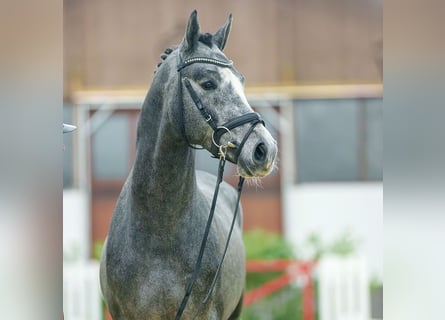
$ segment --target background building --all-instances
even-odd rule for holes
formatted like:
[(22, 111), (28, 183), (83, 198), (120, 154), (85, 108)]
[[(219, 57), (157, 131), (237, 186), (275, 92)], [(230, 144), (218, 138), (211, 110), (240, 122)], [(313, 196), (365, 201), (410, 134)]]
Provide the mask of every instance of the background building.
[[(64, 137), (66, 143), (64, 181), (64, 252), (67, 259), (86, 259), (94, 255), (94, 245), (105, 238), (116, 198), (133, 162), (135, 150), (136, 124), (140, 106), (152, 79), (153, 72), (164, 49), (178, 44), (182, 39), (188, 17), (196, 7), (202, 31), (214, 32), (223, 24), (229, 13), (233, 13), (234, 21), (225, 52), (246, 78), (246, 90), (249, 101), (266, 119), (268, 127), (279, 142), (279, 169), (262, 181), (262, 187), (247, 186), (242, 198), (245, 215), (245, 230), (261, 228), (282, 234), (304, 253), (304, 242), (311, 233), (319, 234), (328, 243), (346, 231), (359, 241), (360, 249), (367, 257), (370, 275), (382, 279), (382, 4), (380, 0), (314, 0), (174, 1), (65, 0), (64, 5), (64, 74), (65, 122), (76, 124), (79, 128), (75, 134)], [(203, 151), (198, 156), (198, 167), (212, 172), (216, 172), (216, 162)], [(226, 170), (226, 180), (236, 184), (233, 168)]]

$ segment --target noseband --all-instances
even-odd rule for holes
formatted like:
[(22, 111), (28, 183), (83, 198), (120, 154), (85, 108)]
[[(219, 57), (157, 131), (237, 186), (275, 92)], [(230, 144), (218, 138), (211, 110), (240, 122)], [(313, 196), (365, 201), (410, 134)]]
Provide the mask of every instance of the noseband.
[[(181, 71), (188, 66), (195, 63), (201, 63), (212, 64), (221, 67), (232, 67), (232, 61), (223, 61), (211, 58), (201, 57), (190, 58), (182, 61), (178, 52), (178, 87), (180, 114), (182, 118), (181, 125), (181, 130), (183, 135), (190, 147), (195, 148), (189, 141), (185, 132), (184, 116), (183, 114), (184, 110), (182, 90), (182, 82), (183, 82), (196, 107), (199, 111), (205, 120), (213, 130), (212, 139), (213, 144), (218, 148), (219, 163), (217, 181), (208, 219), (197, 260), (192, 274), (187, 286), (185, 293), (175, 317), (175, 320), (179, 320), (183, 314), (195, 282), (196, 282), (201, 266), (202, 259), (214, 214), (220, 185), (223, 178), (226, 154), (228, 148), (236, 148), (234, 161), (237, 162), (241, 151), (248, 138), (258, 124), (266, 125), (259, 114), (255, 112), (250, 112), (234, 118), (218, 126), (215, 122), (214, 118), (204, 105), (189, 81), (189, 79), (183, 76)], [(236, 206), (223, 253), (211, 284), (206, 296), (192, 318), (195, 319), (206, 305), (210, 299), (221, 269), (228, 247), (238, 212), (241, 193), (244, 181), (244, 178), (240, 176), (238, 186), (238, 193)], [(250, 123), (250, 127), (239, 144), (232, 140), (232, 136), (231, 129)], [(221, 144), (220, 139), (225, 134), (229, 134), (229, 138), (227, 143)]]

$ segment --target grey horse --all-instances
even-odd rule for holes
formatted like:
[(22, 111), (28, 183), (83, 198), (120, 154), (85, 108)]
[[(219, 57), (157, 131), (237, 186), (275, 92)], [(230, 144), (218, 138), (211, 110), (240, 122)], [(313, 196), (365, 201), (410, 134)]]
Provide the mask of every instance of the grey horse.
[[(168, 49), (162, 57), (165, 61), (159, 64), (141, 110), (137, 131), (137, 149), (135, 163), (122, 189), (115, 208), (101, 259), (100, 276), (102, 293), (114, 320), (147, 319), (174, 319), (183, 298), (189, 280), (194, 269), (209, 213), (216, 182), (215, 176), (194, 169), (195, 150), (190, 145), (200, 145), (218, 158), (219, 145), (231, 146), (224, 149), (224, 155), (229, 162), (237, 163), (238, 174), (246, 178), (267, 176), (273, 168), (277, 150), (276, 142), (264, 126), (258, 125), (250, 132), (241, 150), (240, 143), (251, 126), (244, 124), (230, 130), (225, 128), (219, 143), (214, 143), (214, 132), (209, 124), (209, 118), (219, 125), (244, 114), (252, 112), (244, 93), (244, 78), (233, 66), (223, 52), (231, 27), (232, 19), (231, 14), (225, 24), (214, 34), (201, 34), (195, 10), (189, 18), (184, 39), (176, 49)], [(242, 217), (238, 216), (221, 272), (208, 304), (201, 308), (223, 252), (237, 200), (237, 193), (234, 188), (222, 182), (214, 216), (202, 261), (202, 266), (181, 319), (239, 319), (245, 282), (245, 253), (242, 238)], [(184, 83), (185, 79), (207, 110), (209, 117), (204, 119)], [(179, 73), (178, 62), (186, 60), (191, 63)], [(192, 57), (208, 58), (199, 60)]]

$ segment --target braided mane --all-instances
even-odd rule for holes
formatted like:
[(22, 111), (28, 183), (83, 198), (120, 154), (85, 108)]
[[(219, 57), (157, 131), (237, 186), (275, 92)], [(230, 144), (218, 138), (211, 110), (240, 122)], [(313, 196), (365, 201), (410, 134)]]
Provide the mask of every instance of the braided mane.
[(159, 57), (163, 60), (157, 64), (157, 67), (155, 71), (153, 72), (156, 73), (157, 69), (161, 66), (163, 61), (172, 53), (174, 49), (170, 48), (166, 48), (164, 51), (164, 53)]
[[(204, 33), (206, 34), (200, 34), (198, 41), (199, 41), (204, 44), (211, 48), (213, 44), (213, 38), (212, 34), (208, 33)], [(162, 60), (162, 61), (158, 63), (155, 71), (154, 72), (155, 74), (157, 70), (162, 64), (162, 62), (175, 50), (172, 48), (166, 48), (163, 53), (160, 57)]]

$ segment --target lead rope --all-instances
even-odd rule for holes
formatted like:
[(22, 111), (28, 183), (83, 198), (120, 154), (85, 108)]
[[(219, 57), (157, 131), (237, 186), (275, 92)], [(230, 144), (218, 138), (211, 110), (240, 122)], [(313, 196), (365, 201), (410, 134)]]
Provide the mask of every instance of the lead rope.
[[(193, 320), (198, 316), (209, 301), (212, 294), (221, 270), (222, 265), (225, 258), (226, 254), (230, 241), (232, 233), (239, 209), (239, 204), (243, 186), (245, 179), (244, 177), (240, 176), (237, 189), (238, 193), (237, 199), (236, 206), (230, 229), (228, 235), (223, 253), (223, 254), (218, 265), (217, 270), (215, 274), (210, 287), (206, 296), (199, 307), (194, 316)], [(261, 121), (257, 121), (252, 124), (244, 138), (240, 144), (239, 148), (235, 156), (238, 157), (241, 149), (252, 132), (257, 124), (261, 123)], [(223, 157), (224, 155), (223, 150), (219, 150)]]
[(208, 219), (201, 245), (197, 260), (194, 269), (193, 273), (188, 283), (186, 291), (176, 315), (174, 320), (179, 320), (184, 312), (186, 305), (190, 296), (200, 270), (204, 251), (209, 233), (214, 214), (217, 199), (220, 185), (223, 179), (224, 168), (225, 164), (225, 157), (221, 155), (220, 159), (216, 186)]
[(236, 208), (234, 214), (228, 236), (222, 256), (212, 282), (207, 294), (205, 298), (198, 309), (193, 318), (194, 319), (196, 318), (207, 304), (212, 294), (218, 278), (220, 273), (223, 262), (224, 261), (234, 227), (239, 210), (239, 206), (243, 185), (245, 178), (240, 176), (238, 184), (238, 195), (236, 204)]
[[(185, 309), (200, 270), (203, 256), (207, 241), (216, 206), (219, 190), (223, 177), (227, 148), (239, 148), (236, 152), (236, 158), (238, 158), (242, 148), (257, 124), (262, 123), (264, 126), (264, 122), (258, 114), (253, 112), (236, 118), (223, 125), (218, 127), (204, 106), (187, 78), (183, 79), (181, 71), (184, 67), (197, 62), (213, 64), (224, 67), (232, 66), (232, 62), (225, 62), (209, 58), (203, 58), (201, 57), (188, 59), (182, 63), (178, 54), (178, 76), (179, 96), (182, 97), (182, 79), (191, 97), (201, 114), (214, 131), (212, 138), (214, 145), (219, 148), (219, 158), (220, 158), (216, 185), (211, 207), (197, 260), (192, 275), (189, 280), (186, 291), (174, 320), (180, 320)], [(212, 294), (221, 270), (228, 248), (236, 219), (239, 209), (239, 204), (243, 185), (245, 178), (240, 177), (238, 185), (238, 194), (235, 211), (224, 250), (210, 287), (206, 296), (192, 319), (196, 318), (209, 301)], [(232, 135), (230, 130), (246, 123), (251, 123), (251, 126), (247, 133), (244, 137), (239, 146), (236, 146), (232, 143), (230, 138), (226, 145), (219, 145), (219, 139), (226, 132)], [(185, 133), (183, 110), (183, 102), (181, 98), (179, 103), (181, 119), (181, 130), (189, 146), (196, 149), (189, 141)]]

